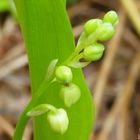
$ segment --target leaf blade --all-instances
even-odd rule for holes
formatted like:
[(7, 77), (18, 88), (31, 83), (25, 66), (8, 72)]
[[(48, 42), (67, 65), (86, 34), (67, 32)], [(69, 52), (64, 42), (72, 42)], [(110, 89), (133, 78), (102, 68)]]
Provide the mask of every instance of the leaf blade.
[[(51, 60), (58, 57), (60, 63), (64, 61), (70, 54), (74, 49), (74, 40), (71, 28), (66, 13), (64, 3), (60, 0), (28, 0), (29, 1), (21, 0), (15, 0), (16, 2), (18, 13), (19, 14), (23, 33), (26, 44), (29, 59), (31, 82), (32, 80), (32, 93), (35, 93), (45, 76), (46, 70)], [(62, 136), (54, 133), (50, 129), (47, 123), (46, 116), (41, 116), (34, 120), (35, 140), (45, 139), (48, 140), (55, 140), (53, 139), (62, 140), (66, 140), (64, 139), (71, 140), (72, 137), (75, 140), (87, 140), (92, 127), (93, 114), (93, 110), (91, 96), (87, 87), (84, 80), (81, 70), (73, 70), (74, 76), (74, 81), (80, 88), (82, 92), (81, 100), (70, 109), (66, 109), (68, 113), (70, 120), (70, 126), (68, 131)], [(64, 104), (62, 103), (58, 92), (60, 87), (59, 83), (54, 85), (49, 87), (49, 88), (45, 95), (41, 98), (40, 103), (47, 103), (52, 104), (57, 107), (61, 107), (65, 108)], [(41, 132), (38, 130), (42, 130)]]

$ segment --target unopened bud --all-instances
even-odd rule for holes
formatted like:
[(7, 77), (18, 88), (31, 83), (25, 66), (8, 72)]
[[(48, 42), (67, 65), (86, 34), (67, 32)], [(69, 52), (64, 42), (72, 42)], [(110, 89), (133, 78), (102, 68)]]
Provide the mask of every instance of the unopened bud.
[(81, 93), (80, 88), (75, 84), (72, 83), (67, 86), (62, 86), (61, 90), (60, 91), (60, 95), (62, 99), (63, 100), (66, 107), (70, 107), (74, 104), (80, 99)]
[(65, 110), (63, 109), (58, 109), (56, 112), (50, 111), (47, 116), (47, 119), (52, 130), (57, 133), (62, 134), (64, 134), (67, 130), (69, 125), (69, 121), (68, 116)]
[(91, 34), (102, 24), (102, 20), (98, 19), (93, 19), (89, 20), (86, 24), (85, 23), (84, 30), (87, 35)]
[(102, 56), (104, 51), (104, 46), (101, 44), (97, 43), (95, 44), (94, 44), (91, 46), (85, 48), (84, 51), (84, 59), (88, 61), (95, 61), (99, 60)]
[(60, 82), (66, 84), (71, 82), (73, 77), (72, 71), (70, 70), (72, 69), (66, 66), (61, 66), (57, 67), (57, 68), (55, 72), (56, 79)]
[(115, 33), (115, 30), (112, 24), (110, 23), (104, 23), (97, 29), (98, 39), (100, 41), (106, 41), (112, 38)]
[(117, 13), (114, 11), (108, 11), (110, 12), (106, 13), (103, 19), (104, 22), (108, 22), (112, 24), (114, 26), (116, 26), (119, 21), (119, 19)]

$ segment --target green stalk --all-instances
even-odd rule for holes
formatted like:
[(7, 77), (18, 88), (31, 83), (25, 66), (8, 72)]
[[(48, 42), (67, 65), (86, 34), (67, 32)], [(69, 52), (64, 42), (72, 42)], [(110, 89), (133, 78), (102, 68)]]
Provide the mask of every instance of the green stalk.
[[(70, 139), (77, 140), (88, 140), (92, 127), (93, 123), (93, 110), (92, 99), (89, 91), (85, 83), (81, 70), (73, 70), (74, 78), (74, 82), (81, 88), (82, 94), (80, 101), (74, 105), (70, 108), (66, 108), (60, 98), (58, 92), (61, 84), (56, 83), (49, 85), (46, 83), (46, 88), (42, 83), (45, 78), (47, 68), (51, 60), (58, 58), (59, 60), (59, 64), (63, 63), (67, 58), (74, 50), (74, 40), (71, 28), (69, 21), (67, 17), (65, 5), (66, 0), (15, 0), (15, 2), (23, 35), (26, 45), (28, 55), (30, 71), (31, 82), (32, 96), (32, 100), (27, 107), (23, 113), (20, 119), (15, 131), (14, 140), (21, 140), (24, 130), (25, 126), (29, 119), (26, 114), (34, 105), (43, 103), (52, 104), (58, 108), (62, 108), (66, 109), (69, 117), (70, 123), (68, 130), (64, 135), (60, 135), (55, 133), (51, 130), (49, 126), (45, 115), (38, 117), (33, 121), (34, 127), (34, 139), (37, 140), (72, 140)], [(39, 88), (41, 84), (41, 88)]]
[(27, 123), (30, 118), (26, 115), (28, 111), (32, 109), (35, 105), (38, 105), (36, 104), (40, 102), (38, 101), (41, 97), (42, 95), (51, 84), (52, 83), (48, 81), (44, 81), (39, 88), (32, 99), (27, 106), (23, 112), (20, 118), (20, 119), (17, 124), (13, 139), (15, 140), (22, 139), (22, 138), (24, 131), (25, 127)]

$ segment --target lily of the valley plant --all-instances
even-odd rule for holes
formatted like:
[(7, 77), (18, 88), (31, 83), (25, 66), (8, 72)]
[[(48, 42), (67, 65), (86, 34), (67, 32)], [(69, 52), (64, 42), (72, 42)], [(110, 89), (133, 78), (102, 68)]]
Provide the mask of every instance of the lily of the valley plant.
[(34, 127), (34, 139), (37, 140), (87, 140), (93, 127), (94, 114), (95, 112), (90, 93), (85, 83), (81, 69), (89, 64), (102, 58), (105, 48), (103, 42), (107, 41), (112, 38), (115, 33), (115, 28), (118, 22), (118, 17), (115, 11), (111, 11), (104, 15), (103, 19), (92, 19), (85, 23), (84, 27), (76, 47), (75, 48), (73, 35), (71, 29), (66, 13), (65, 4), (65, 0), (15, 0), (18, 16), (26, 45), (29, 61), (30, 72), (31, 78), (32, 98), (22, 114), (17, 125), (14, 135), (13, 140), (22, 140), (24, 129), (29, 119), (32, 118)]

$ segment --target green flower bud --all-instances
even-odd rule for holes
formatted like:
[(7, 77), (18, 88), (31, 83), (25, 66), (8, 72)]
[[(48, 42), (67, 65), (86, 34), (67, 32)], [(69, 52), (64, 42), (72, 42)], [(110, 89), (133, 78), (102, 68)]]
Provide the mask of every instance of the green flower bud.
[(64, 134), (67, 130), (69, 125), (69, 121), (68, 116), (65, 110), (63, 109), (58, 109), (56, 112), (52, 111), (49, 112), (47, 116), (47, 119), (52, 130), (57, 133), (62, 134)]
[(98, 19), (93, 19), (89, 20), (86, 24), (85, 23), (84, 30), (87, 35), (91, 34), (102, 24), (102, 20)]
[(106, 14), (105, 15), (103, 19), (104, 22), (108, 22), (112, 24), (114, 27), (119, 21), (119, 19), (117, 13), (114, 11), (110, 11)]
[(88, 61), (95, 61), (99, 60), (102, 56), (104, 51), (104, 46), (101, 44), (97, 43), (95, 44), (94, 44), (91, 46), (85, 48), (84, 51), (84, 59)]
[(98, 39), (100, 41), (106, 41), (112, 38), (115, 33), (115, 30), (111, 23), (104, 23), (97, 29)]
[(70, 86), (62, 86), (62, 87), (60, 91), (60, 95), (63, 100), (66, 107), (70, 107), (74, 104), (80, 99), (81, 93), (80, 88), (76, 85), (72, 83), (70, 84), (68, 85)]
[(66, 66), (61, 66), (57, 67), (57, 68), (55, 72), (56, 79), (60, 82), (66, 84), (71, 82), (73, 77), (73, 76), (72, 72), (70, 68)]

